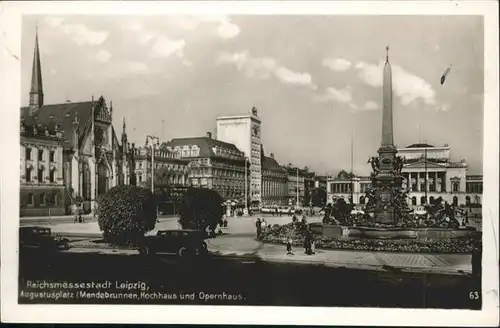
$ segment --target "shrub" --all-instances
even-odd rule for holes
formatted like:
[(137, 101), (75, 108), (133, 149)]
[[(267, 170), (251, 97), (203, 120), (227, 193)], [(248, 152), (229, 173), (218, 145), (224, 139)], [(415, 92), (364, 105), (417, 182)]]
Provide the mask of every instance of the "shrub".
[(184, 195), (181, 205), (179, 222), (184, 229), (196, 229), (205, 231), (209, 226), (212, 231), (216, 228), (223, 215), (223, 211), (222, 204), (223, 200), (217, 191), (203, 188), (189, 188)]
[(156, 214), (156, 203), (152, 193), (148, 190), (143, 188), (131, 185), (123, 185), (112, 188), (98, 199), (99, 213), (98, 222), (100, 230), (103, 232), (103, 236), (106, 241), (117, 244), (125, 244), (137, 242), (139, 238), (143, 237), (145, 233), (154, 229), (157, 217)]

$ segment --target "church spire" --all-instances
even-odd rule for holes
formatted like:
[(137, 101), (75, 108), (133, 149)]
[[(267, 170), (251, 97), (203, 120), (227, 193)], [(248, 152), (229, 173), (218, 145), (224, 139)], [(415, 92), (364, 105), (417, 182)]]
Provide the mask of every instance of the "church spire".
[(125, 135), (126, 137), (126, 121), (124, 116), (123, 121), (123, 126), (122, 135)]
[(42, 73), (41, 68), (39, 47), (38, 36), (38, 26), (36, 31), (34, 51), (32, 73), (32, 77), (30, 94), (29, 105), (32, 111), (37, 109), (44, 105), (44, 98), (42, 80)]
[(125, 116), (123, 119), (122, 135), (121, 140), (122, 138), (122, 145), (124, 155), (128, 150), (128, 140), (126, 130), (126, 125)]

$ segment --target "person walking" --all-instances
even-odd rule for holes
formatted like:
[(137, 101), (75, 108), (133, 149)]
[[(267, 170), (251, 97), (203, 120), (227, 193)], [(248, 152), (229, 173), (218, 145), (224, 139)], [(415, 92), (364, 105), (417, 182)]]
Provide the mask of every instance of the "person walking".
[(286, 255), (294, 255), (294, 254), (292, 250), (292, 239), (290, 238), (289, 237), (286, 244), (286, 248), (287, 252)]
[(315, 252), (315, 242), (313, 238), (311, 241), (311, 254), (313, 254), (314, 256)]
[(261, 232), (262, 227), (260, 218), (257, 218), (256, 222), (255, 226), (256, 224), (256, 231), (257, 239), (259, 239)]
[(261, 226), (262, 230), (265, 230), (267, 226), (267, 223), (265, 219), (263, 219), (261, 223)]

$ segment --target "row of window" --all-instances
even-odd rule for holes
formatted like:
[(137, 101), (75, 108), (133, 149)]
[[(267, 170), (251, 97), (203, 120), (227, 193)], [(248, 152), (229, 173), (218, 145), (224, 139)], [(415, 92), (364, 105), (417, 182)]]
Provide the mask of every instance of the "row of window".
[(469, 193), (482, 193), (483, 191), (483, 184), (480, 182), (476, 182), (472, 183), (466, 183), (466, 192)]
[[(33, 160), (32, 155), (32, 149), (30, 148), (26, 148), (25, 151), (25, 159), (28, 160)], [(38, 160), (40, 161), (44, 161), (44, 157), (45, 151), (42, 149), (38, 149)], [(55, 162), (55, 151), (49, 151), (49, 162)]]
[[(36, 195), (38, 202), (39, 205), (42, 206), (49, 205), (53, 206), (57, 206), (58, 202), (58, 196), (54, 194), (42, 193)], [(27, 196), (27, 206), (35, 206), (35, 195), (31, 193), (30, 192)]]
[[(25, 181), (28, 183), (32, 181), (32, 172), (33, 168), (32, 167), (28, 167), (25, 171)], [(43, 168), (39, 168), (37, 174), (37, 181), (40, 183), (44, 182), (44, 175), (45, 169)], [(49, 183), (55, 183), (55, 174), (56, 172), (55, 168), (50, 170), (49, 171)]]
[[(178, 171), (183, 171), (187, 168), (185, 166), (172, 164), (159, 163), (155, 163), (155, 167), (156, 169), (163, 168), (167, 168), (171, 170)], [(143, 163), (141, 162), (136, 162), (135, 168), (138, 169), (142, 169), (143, 167)], [(146, 166), (149, 170), (151, 167), (151, 163), (148, 162)]]

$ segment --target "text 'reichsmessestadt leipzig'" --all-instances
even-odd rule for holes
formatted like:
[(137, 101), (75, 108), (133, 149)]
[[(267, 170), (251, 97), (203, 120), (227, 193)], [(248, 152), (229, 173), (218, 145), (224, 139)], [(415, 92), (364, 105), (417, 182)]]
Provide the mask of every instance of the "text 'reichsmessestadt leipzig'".
[[(50, 208), (52, 215), (63, 215), (72, 213), (71, 200), (77, 197), (81, 198), (84, 210), (90, 213), (96, 209), (95, 200), (113, 186), (124, 184), (131, 184), (149, 186), (152, 176), (168, 185), (168, 201), (163, 205), (162, 212), (172, 213), (181, 201), (183, 192), (190, 186), (216, 189), (226, 202), (236, 207), (243, 206), (245, 195), (252, 210), (266, 208), (311, 206), (311, 196), (314, 190), (321, 189), (326, 195), (325, 202), (331, 202), (336, 197), (352, 198), (355, 204), (365, 204), (365, 191), (370, 185), (370, 177), (354, 175), (343, 170), (335, 176), (318, 175), (307, 168), (299, 168), (291, 164), (281, 165), (274, 157), (273, 153), (266, 155), (261, 140), (261, 120), (255, 107), (243, 115), (220, 117), (216, 119), (216, 134), (204, 133), (199, 137), (189, 138), (175, 138), (169, 141), (160, 141), (139, 146), (128, 141), (125, 119), (120, 138), (112, 125), (113, 115), (113, 104), (100, 97), (82, 102), (68, 102), (57, 104), (44, 104), (44, 96), (38, 40), (38, 35), (35, 40), (31, 87), (29, 95), (29, 106), (21, 108), (21, 163), (20, 167), (21, 197), (20, 216), (46, 216)], [(408, 200), (411, 206), (420, 206), (440, 197), (456, 206), (476, 204), (480, 206), (482, 194), (482, 175), (467, 175), (467, 164), (465, 160), (452, 161), (449, 145), (435, 146), (419, 143), (397, 150), (399, 155), (405, 158), (403, 173), (410, 191)], [(155, 158), (152, 164), (152, 150)]]

